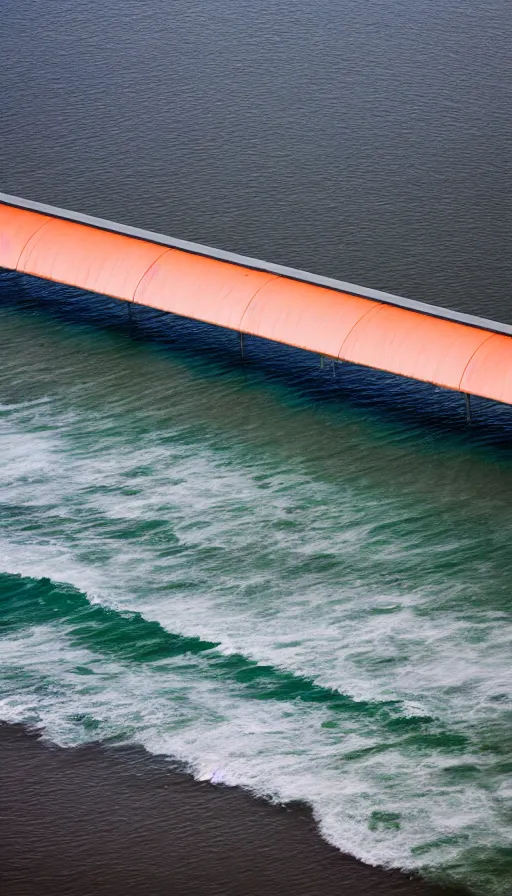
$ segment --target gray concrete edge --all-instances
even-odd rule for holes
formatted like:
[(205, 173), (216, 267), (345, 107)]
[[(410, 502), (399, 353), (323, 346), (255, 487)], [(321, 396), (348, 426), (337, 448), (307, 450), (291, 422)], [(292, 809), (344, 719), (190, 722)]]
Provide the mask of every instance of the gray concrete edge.
[(401, 297), (387, 292), (359, 286), (351, 283), (268, 262), (157, 233), (33, 201), (0, 192), (0, 203), (7, 205), (90, 226), (99, 229), (154, 243), (256, 270), (270, 273), (298, 281), (355, 295), (427, 315), (487, 330), (508, 336), (512, 335), (512, 325)]

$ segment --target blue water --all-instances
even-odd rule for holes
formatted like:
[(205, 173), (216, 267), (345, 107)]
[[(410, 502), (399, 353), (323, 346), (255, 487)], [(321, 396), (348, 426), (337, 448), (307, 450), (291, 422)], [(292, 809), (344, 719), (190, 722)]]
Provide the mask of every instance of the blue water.
[(475, 424), (467, 429), (461, 396), (344, 365), (321, 369), (316, 358), (248, 339), (246, 363), (239, 360), (237, 335), (139, 309), (130, 328), (124, 305), (16, 275), (0, 279), (0, 441), (0, 718), (44, 727), (46, 738), (65, 746), (94, 740), (142, 743), (149, 751), (182, 759), (198, 779), (243, 786), (274, 800), (307, 800), (326, 839), (365, 860), (468, 883), (478, 893), (506, 895), (512, 888), (511, 826), (512, 708), (510, 570), (512, 458), (512, 411), (484, 401), (475, 403)]

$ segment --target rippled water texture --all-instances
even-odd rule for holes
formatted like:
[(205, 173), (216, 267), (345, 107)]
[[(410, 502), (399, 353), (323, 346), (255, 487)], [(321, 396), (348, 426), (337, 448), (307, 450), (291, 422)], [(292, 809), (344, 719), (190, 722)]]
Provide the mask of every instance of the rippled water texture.
[(476, 424), (467, 430), (461, 396), (340, 365), (321, 370), (316, 359), (247, 339), (247, 362), (239, 361), (237, 336), (144, 311), (129, 329), (124, 305), (91, 297), (20, 277), (0, 278), (0, 404), (1, 448), (0, 483), (0, 718), (45, 726), (47, 736), (62, 745), (101, 740), (132, 741), (186, 762), (197, 777), (246, 787), (279, 800), (307, 799), (326, 839), (369, 862), (452, 875), (483, 893), (508, 894), (511, 886), (510, 827), (511, 770), (510, 580), (512, 411), (483, 401), (476, 404)]
[(309, 0), (89, 0), (3, 0), (0, 36), (1, 81), (0, 190), (324, 274), (441, 305), (512, 323), (512, 212), (510, 186), (512, 95), (510, 56), (512, 4), (503, 0)]

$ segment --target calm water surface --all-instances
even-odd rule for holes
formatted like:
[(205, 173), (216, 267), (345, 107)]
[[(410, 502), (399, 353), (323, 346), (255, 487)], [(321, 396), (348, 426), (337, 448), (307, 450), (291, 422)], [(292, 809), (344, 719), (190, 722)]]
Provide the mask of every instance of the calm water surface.
[(436, 0), (407, 2), (306, 0), (207, 0), (145, 0), (73, 0), (3, 0), (0, 35), (1, 77), (0, 181), (2, 190), (325, 274), (511, 322), (512, 194), (510, 189), (512, 94), (510, 70), (511, 5), (500, 0)]
[[(197, 777), (246, 787), (280, 800), (307, 799), (326, 839), (365, 860), (465, 880), (479, 893), (505, 895), (511, 892), (511, 563), (512, 417), (508, 409), (477, 401), (475, 426), (466, 430), (460, 396), (342, 366), (321, 371), (314, 360), (248, 339), (248, 363), (239, 362), (236, 337), (144, 311), (130, 331), (122, 306), (72, 292), (5, 274), (0, 281), (0, 516), (0, 718), (45, 725), (48, 738), (65, 745), (98, 739), (135, 742), (186, 762)], [(511, 97), (507, 57), (511, 9), (497, 2), (461, 4), (208, 3), (7, 3), (3, 6), (2, 189), (510, 321), (510, 202), (507, 175)]]

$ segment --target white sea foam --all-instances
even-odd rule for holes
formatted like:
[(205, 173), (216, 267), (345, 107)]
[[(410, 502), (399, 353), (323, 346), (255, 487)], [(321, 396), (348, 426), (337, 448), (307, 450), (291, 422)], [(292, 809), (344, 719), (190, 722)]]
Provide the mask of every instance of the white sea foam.
[[(414, 868), (425, 863), (425, 854), (415, 857), (412, 851), (430, 841), (450, 840), (427, 851), (428, 862), (445, 863), (454, 858), (467, 838), (475, 845), (506, 842), (492, 796), (473, 786), (452, 788), (449, 794), (436, 783), (444, 763), (438, 755), (425, 755), (419, 763), (417, 755), (396, 748), (358, 762), (344, 758), (357, 749), (378, 746), (381, 728), (370, 723), (331, 729), (322, 726), (330, 714), (326, 708), (296, 702), (249, 701), (235, 685), (209, 679), (202, 674), (202, 658), (181, 659), (176, 670), (168, 660), (149, 669), (133, 667), (72, 646), (52, 626), (41, 626), (22, 638), (2, 639), (2, 674), (22, 673), (17, 690), (0, 705), (3, 718), (45, 726), (47, 737), (63, 745), (82, 743), (99, 737), (120, 736), (142, 743), (149, 751), (182, 759), (199, 779), (252, 788), (254, 792), (280, 800), (304, 799), (310, 802), (324, 835), (337, 846), (371, 862)], [(393, 818), (399, 816), (400, 829), (385, 824), (386, 812)], [(478, 757), (467, 754), (465, 762), (478, 761)]]
[[(57, 402), (15, 406), (2, 422), (0, 496), (4, 505), (24, 510), (8, 516), (0, 537), (0, 571), (72, 584), (94, 602), (121, 610), (136, 610), (168, 631), (218, 643), (218, 653), (235, 654), (281, 669), (375, 708), (370, 714), (336, 714), (325, 704), (291, 700), (254, 700), (237, 680), (211, 674), (208, 656), (187, 656), (148, 665), (124, 662), (73, 644), (59, 624), (38, 626), (0, 641), (0, 718), (45, 725), (48, 736), (65, 745), (114, 734), (138, 741), (154, 752), (175, 756), (187, 763), (197, 777), (245, 787), (280, 800), (303, 799), (312, 805), (321, 830), (332, 843), (370, 862), (413, 868), (426, 864), (451, 865), (465, 849), (508, 842), (502, 807), (510, 795), (506, 780), (493, 769), (494, 752), (479, 750), (489, 731), (499, 732), (512, 699), (509, 659), (511, 621), (499, 603), (482, 601), (481, 593), (494, 569), (492, 556), (482, 556), (469, 572), (452, 561), (475, 540), (475, 529), (451, 507), (383, 486), (349, 467), (336, 479), (314, 475), (302, 461), (225, 445), (219, 436), (195, 435), (189, 421), (126, 437), (124, 415), (112, 420), (98, 409), (77, 410), (61, 397)], [(434, 735), (460, 736), (459, 753), (411, 742), (387, 728), (386, 706), (395, 701), (395, 718), (430, 718)], [(472, 767), (476, 774), (457, 780), (456, 771)]]

